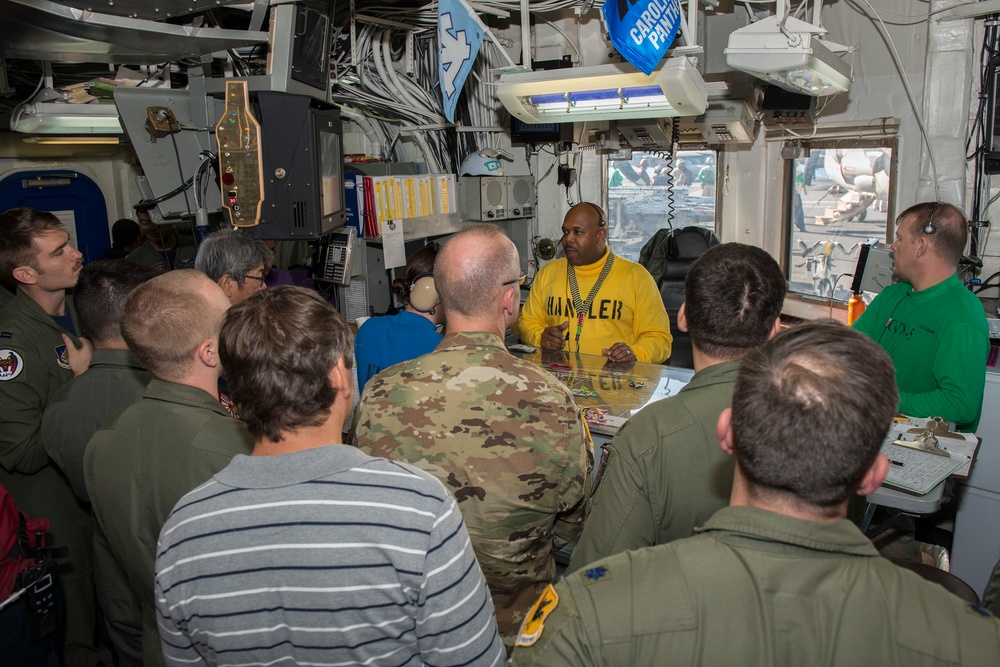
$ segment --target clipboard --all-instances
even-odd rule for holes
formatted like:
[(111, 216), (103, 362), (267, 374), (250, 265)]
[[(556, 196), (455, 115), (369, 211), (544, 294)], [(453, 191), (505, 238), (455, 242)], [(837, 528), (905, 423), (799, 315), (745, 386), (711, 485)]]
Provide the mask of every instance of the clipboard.
[(928, 493), (942, 481), (968, 463), (963, 457), (944, 457), (919, 450), (894, 444), (888, 439), (881, 448), (881, 453), (889, 459), (889, 470), (883, 485), (918, 495), (924, 495)]
[[(889, 461), (889, 472), (882, 485), (918, 495), (925, 495), (947, 477), (968, 478), (981, 440), (971, 433), (952, 433), (941, 428), (940, 420), (902, 417), (894, 421), (882, 445), (882, 452)], [(948, 457), (902, 446), (893, 443), (898, 440), (914, 441), (926, 429), (937, 429), (939, 451), (947, 452)]]
[(971, 433), (958, 433), (947, 430), (944, 423), (940, 419), (904, 417), (900, 416), (895, 419), (886, 438), (886, 443), (901, 439), (911, 441), (917, 438), (919, 434), (927, 430), (933, 431), (937, 437), (938, 447), (949, 454), (951, 458), (962, 463), (951, 476), (960, 479), (968, 479), (982, 440)]

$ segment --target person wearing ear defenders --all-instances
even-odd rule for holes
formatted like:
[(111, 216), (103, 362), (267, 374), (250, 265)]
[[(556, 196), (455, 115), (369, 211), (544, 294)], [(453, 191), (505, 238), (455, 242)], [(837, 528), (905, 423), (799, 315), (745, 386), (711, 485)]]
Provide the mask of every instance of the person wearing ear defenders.
[(394, 293), (404, 307), (396, 315), (369, 318), (358, 330), (355, 340), (355, 354), (358, 374), (359, 392), (363, 391), (368, 380), (384, 369), (395, 364), (415, 358), (433, 350), (443, 338), (436, 328), (445, 321), (434, 284), (433, 266), (438, 250), (437, 244), (430, 244), (412, 254), (408, 260), (403, 272), (403, 277), (395, 280), (392, 287)]

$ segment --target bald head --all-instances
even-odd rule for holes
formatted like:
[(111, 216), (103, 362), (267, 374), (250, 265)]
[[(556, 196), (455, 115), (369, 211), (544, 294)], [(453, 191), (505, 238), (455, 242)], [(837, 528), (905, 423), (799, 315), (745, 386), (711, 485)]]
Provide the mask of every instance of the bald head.
[(606, 248), (607, 218), (603, 209), (596, 204), (583, 202), (572, 207), (566, 214), (562, 227), (562, 245), (568, 262), (575, 266), (585, 266), (596, 262), (604, 256)]
[(486, 224), (469, 226), (452, 237), (437, 255), (434, 266), (435, 285), (439, 294), (441, 303), (449, 314), (455, 313), (469, 317), (478, 317), (496, 314), (500, 301), (499, 296), (504, 289), (510, 289), (502, 283), (518, 278), (520, 271), (519, 257), (515, 246), (498, 226)]
[(198, 346), (206, 340), (217, 339), (230, 302), (221, 288), (203, 273), (189, 269), (171, 271), (151, 279), (137, 287), (129, 294), (121, 324), (123, 336), (133, 354), (142, 362), (152, 375), (160, 379), (175, 381), (183, 377), (191, 368)]

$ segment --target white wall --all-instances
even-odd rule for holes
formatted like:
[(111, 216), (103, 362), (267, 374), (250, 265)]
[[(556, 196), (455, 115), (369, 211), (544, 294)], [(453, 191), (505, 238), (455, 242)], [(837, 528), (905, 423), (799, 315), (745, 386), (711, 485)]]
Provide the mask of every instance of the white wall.
[(138, 172), (131, 162), (132, 158), (130, 149), (113, 146), (58, 146), (30, 145), (23, 142), (24, 134), (12, 132), (0, 132), (0, 180), (15, 171), (45, 169), (72, 169), (88, 176), (100, 187), (106, 198), (109, 225), (120, 217), (134, 217), (131, 206), (142, 198), (134, 182)]

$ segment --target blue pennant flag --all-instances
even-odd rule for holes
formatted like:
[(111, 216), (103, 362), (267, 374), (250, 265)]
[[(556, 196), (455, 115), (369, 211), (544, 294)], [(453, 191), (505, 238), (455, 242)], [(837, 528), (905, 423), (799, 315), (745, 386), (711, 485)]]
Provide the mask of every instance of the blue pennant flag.
[(484, 36), (484, 32), (472, 9), (465, 3), (458, 0), (438, 0), (439, 75), (445, 113), (449, 122), (454, 122), (454, 115), (459, 96), (481, 46)]
[(603, 13), (611, 40), (617, 51), (638, 69), (648, 76), (662, 59), (664, 55), (673, 42), (681, 22), (679, 0), (604, 0)]

